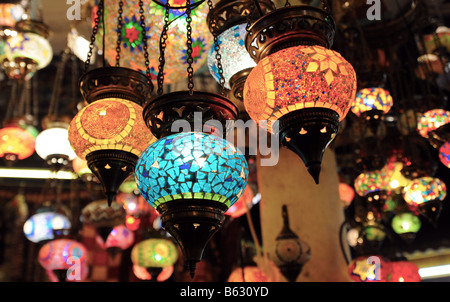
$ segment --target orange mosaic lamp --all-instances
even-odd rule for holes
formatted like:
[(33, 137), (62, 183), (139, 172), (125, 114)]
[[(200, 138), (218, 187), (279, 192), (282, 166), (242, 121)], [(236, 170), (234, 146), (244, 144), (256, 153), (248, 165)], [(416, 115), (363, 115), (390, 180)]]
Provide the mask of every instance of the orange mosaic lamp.
[(29, 157), (34, 153), (35, 149), (35, 139), (32, 134), (21, 127), (12, 125), (8, 125), (0, 130), (0, 157), (3, 157), (7, 162), (11, 163), (17, 160), (21, 160), (25, 159)]
[(72, 120), (69, 126), (69, 140), (72, 147), (78, 157), (87, 161), (88, 167), (103, 185), (104, 191), (110, 204), (118, 192), (121, 185), (134, 171), (136, 163), (140, 155), (155, 139), (146, 126), (142, 116), (142, 105), (149, 96), (152, 90), (145, 75), (140, 72), (120, 67), (106, 67), (88, 71), (80, 80), (81, 92), (88, 105), (79, 111)]
[[(246, 37), (246, 47), (251, 56), (258, 62), (248, 76), (244, 88), (244, 106), (250, 117), (259, 124), (267, 123), (268, 131), (279, 134), (281, 144), (287, 147), (300, 156), (316, 183), (319, 183), (321, 164), (324, 151), (337, 134), (341, 122), (347, 114), (355, 97), (357, 84), (355, 72), (351, 64), (338, 53), (330, 49), (334, 36), (334, 22), (327, 11), (315, 7), (303, 6), (291, 6), (276, 10), (262, 17), (252, 24)], [(315, 30), (306, 30), (299, 25), (299, 18), (316, 23)]]

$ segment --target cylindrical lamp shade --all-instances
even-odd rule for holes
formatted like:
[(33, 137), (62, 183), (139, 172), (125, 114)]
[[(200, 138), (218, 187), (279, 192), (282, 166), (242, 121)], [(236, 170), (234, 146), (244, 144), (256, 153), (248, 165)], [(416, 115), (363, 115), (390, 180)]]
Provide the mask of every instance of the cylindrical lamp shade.
[(364, 88), (357, 92), (354, 100), (351, 107), (352, 112), (359, 117), (360, 117), (362, 113), (373, 110), (381, 111), (385, 114), (388, 113), (393, 105), (393, 99), (389, 91), (382, 88), (376, 87), (370, 88)]
[(413, 233), (417, 233), (420, 229), (422, 225), (422, 224), (419, 218), (415, 215), (409, 212), (405, 212), (405, 213), (398, 214), (393, 217), (391, 223), (392, 228), (394, 232), (400, 235), (402, 234)]
[[(246, 29), (247, 24), (239, 24), (241, 25), (236, 25), (226, 30), (218, 36), (218, 41), (220, 49), (221, 61), (225, 83), (225, 88), (230, 89), (230, 78), (234, 75), (243, 70), (256, 66), (256, 62), (251, 58), (245, 47), (245, 36), (247, 32)], [(220, 75), (216, 58), (216, 52), (212, 44), (207, 61), (208, 67), (211, 74), (217, 82), (220, 82)]]
[(338, 52), (319, 46), (297, 46), (284, 49), (269, 55), (260, 60), (250, 73), (244, 87), (244, 105), (250, 117), (257, 122), (266, 120), (273, 122), (288, 113), (299, 109), (317, 107), (331, 109), (339, 115), (339, 119), (343, 120), (348, 112), (355, 97), (357, 84), (355, 70)]
[(234, 269), (228, 278), (227, 282), (266, 282), (270, 281), (269, 279), (263, 270), (256, 266), (245, 266), (243, 271), (241, 267)]
[(24, 129), (19, 127), (15, 127), (11, 126), (0, 129), (0, 157), (8, 158), (9, 155), (20, 160), (30, 157), (35, 151), (35, 138), (29, 132)]
[(35, 243), (54, 239), (54, 230), (71, 229), (71, 222), (65, 215), (53, 212), (42, 212), (33, 215), (24, 223), (23, 230), (25, 235), (27, 239)]
[(154, 141), (154, 137), (145, 125), (142, 116), (142, 107), (133, 102), (116, 98), (107, 98), (92, 103), (80, 110), (71, 122), (69, 126), (69, 140), (71, 145), (77, 156), (82, 159), (86, 159), (86, 155), (94, 151), (103, 150), (120, 150), (132, 153), (139, 157), (146, 147)]
[(21, 59), (25, 58), (35, 62), (36, 66), (38, 70), (48, 66), (53, 58), (53, 52), (52, 47), (48, 40), (42, 36), (31, 32), (18, 32), (17, 35), (8, 37), (5, 42), (4, 49), (6, 59), (13, 63), (17, 59)]
[(68, 130), (64, 128), (54, 127), (43, 130), (36, 138), (36, 152), (42, 159), (46, 159), (53, 155), (63, 155), (67, 156), (69, 160), (73, 160), (76, 156), (76, 155), (72, 148), (68, 139)]
[[(187, 50), (186, 46), (187, 34), (186, 10), (182, 8), (187, 3), (183, 1), (170, 1), (166, 0), (156, 1), (144, 0), (143, 7), (146, 18), (145, 20), (148, 45), (149, 65), (152, 79), (156, 79), (159, 70), (160, 38), (164, 23), (165, 8), (161, 5), (170, 5), (181, 9), (169, 9), (169, 23), (165, 50), (164, 79), (165, 84), (175, 83), (185, 79), (187, 75)], [(123, 6), (123, 23), (121, 33), (122, 41), (120, 55), (120, 66), (145, 72), (143, 34), (140, 22), (139, 4), (135, 2)], [(208, 51), (212, 44), (212, 37), (206, 21), (208, 6), (205, 2), (192, 9), (191, 15), (193, 32), (192, 33), (192, 54), (194, 71), (199, 69), (206, 61)], [(105, 40), (106, 50), (105, 56), (108, 62), (113, 66), (116, 60), (117, 32), (117, 24), (119, 5), (119, 0), (106, 1), (105, 10), (106, 34)], [(97, 37), (98, 42), (101, 50), (102, 37)], [(100, 35), (103, 30), (99, 30)]]
[(173, 242), (169, 239), (151, 238), (152, 239), (147, 239), (135, 244), (131, 252), (131, 259), (134, 264), (141, 267), (148, 268), (155, 267), (159, 267), (164, 268), (173, 265), (177, 261), (178, 257), (178, 253), (177, 248)]
[(183, 132), (165, 137), (152, 144), (143, 152), (136, 165), (135, 176), (138, 187), (145, 200), (155, 208), (164, 203), (179, 199), (203, 199), (216, 201), (223, 204), (228, 208), (236, 202), (238, 198), (242, 195), (247, 184), (248, 176), (248, 167), (245, 157), (234, 145), (219, 137), (203, 133)]
[(439, 149), (439, 158), (441, 163), (448, 168), (450, 168), (450, 142), (445, 142)]
[(419, 205), (425, 203), (429, 201), (438, 200), (444, 200), (447, 194), (446, 184), (441, 180), (437, 178), (431, 177), (426, 176), (412, 180), (410, 184), (404, 188), (403, 196), (406, 203), (413, 205)]
[(425, 112), (419, 119), (417, 125), (417, 131), (422, 137), (427, 138), (429, 133), (450, 122), (450, 112), (442, 109), (433, 109)]
[(44, 269), (49, 270), (68, 270), (78, 262), (81, 266), (86, 263), (87, 255), (87, 251), (86, 247), (82, 244), (76, 241), (67, 239), (57, 239), (47, 243), (41, 247), (39, 251), (38, 260), (40, 264)]

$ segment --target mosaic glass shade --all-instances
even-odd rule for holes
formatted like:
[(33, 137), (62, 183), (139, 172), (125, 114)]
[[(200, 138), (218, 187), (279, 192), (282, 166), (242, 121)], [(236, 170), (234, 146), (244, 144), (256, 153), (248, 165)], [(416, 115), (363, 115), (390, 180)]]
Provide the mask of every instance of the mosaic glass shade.
[(245, 266), (243, 272), (241, 267), (239, 267), (233, 270), (229, 276), (227, 282), (267, 282), (270, 280), (269, 279), (262, 269), (256, 266)]
[(343, 120), (348, 112), (355, 97), (357, 84), (355, 70), (338, 52), (319, 46), (297, 46), (284, 49), (267, 56), (260, 60), (250, 73), (244, 87), (244, 102), (245, 108), (251, 118), (256, 121), (274, 121), (288, 113), (300, 109), (314, 107), (328, 108), (338, 113), (339, 119)]
[(6, 157), (10, 155), (20, 160), (30, 157), (35, 151), (35, 138), (27, 131), (20, 127), (8, 126), (0, 129), (0, 157)]
[(427, 138), (429, 133), (450, 122), (450, 112), (442, 109), (434, 109), (426, 112), (419, 118), (417, 125), (417, 130), (419, 134), (423, 137)]
[(134, 231), (138, 230), (141, 222), (141, 218), (137, 218), (132, 215), (127, 214), (125, 220), (125, 224), (127, 228), (133, 231)]
[(414, 263), (410, 261), (394, 261), (390, 263), (392, 268), (392, 273), (388, 281), (391, 282), (421, 282), (421, 277), (419, 273), (419, 267)]
[(80, 110), (71, 122), (69, 126), (69, 140), (71, 145), (77, 156), (82, 159), (86, 159), (86, 155), (94, 151), (103, 150), (120, 150), (132, 153), (139, 156), (144, 149), (155, 140), (146, 126), (142, 117), (142, 107), (133, 102), (121, 99), (113, 98), (107, 98), (92, 103)]
[(0, 26), (9, 27), (14, 27), (19, 20), (20, 22), (25, 11), (22, 5), (21, 4), (9, 3), (0, 3)]
[(39, 249), (38, 260), (42, 267), (47, 270), (66, 270), (70, 268), (74, 263), (72, 262), (71, 257), (79, 259), (80, 263), (83, 264), (86, 262), (87, 254), (87, 250), (84, 245), (76, 241), (67, 239), (57, 239), (49, 242), (42, 246), (40, 250)]
[(165, 137), (150, 145), (142, 154), (137, 163), (135, 175), (138, 187), (143, 197), (155, 208), (164, 203), (179, 199), (203, 199), (216, 201), (231, 207), (243, 193), (248, 179), (248, 168), (246, 160), (242, 153), (230, 143), (216, 136), (203, 133), (184, 132)]
[(356, 115), (360, 117), (363, 112), (374, 110), (382, 111), (383, 113), (387, 114), (393, 105), (393, 99), (389, 91), (381, 88), (375, 87), (370, 88), (365, 88), (357, 92), (354, 100), (351, 107), (351, 111)]
[(436, 34), (425, 35), (424, 38), (424, 42), (425, 50), (427, 54), (431, 54), (435, 52), (436, 48), (439, 46), (446, 48), (448, 52), (450, 49), (450, 29), (447, 27), (443, 26), (439, 26), (436, 31)]
[[(69, 138), (68, 130), (65, 128), (55, 127), (43, 130), (36, 138), (36, 152), (41, 158), (46, 159), (53, 155), (63, 155), (67, 156), (70, 161), (77, 157), (71, 146), (68, 138)], [(56, 145), (55, 142), (59, 142)]]
[[(133, 264), (133, 272), (136, 277), (141, 280), (152, 280), (152, 276), (151, 275), (147, 270), (146, 268)], [(165, 281), (171, 277), (174, 271), (174, 269), (172, 265), (170, 266), (164, 267), (159, 275), (157, 276), (156, 281), (161, 282)]]
[(23, 231), (27, 239), (35, 243), (54, 239), (54, 230), (71, 229), (71, 222), (65, 215), (53, 212), (42, 212), (33, 215), (25, 222), (23, 227)]
[(404, 164), (400, 162), (389, 162), (389, 163), (384, 166), (386, 167), (383, 167), (383, 171), (385, 171), (387, 176), (389, 179), (388, 181), (390, 190), (391, 189), (395, 189), (400, 188), (407, 186), (410, 182), (411, 180), (407, 178), (402, 174), (402, 170), (404, 166)]
[(362, 196), (366, 196), (368, 194), (373, 192), (387, 189), (389, 184), (389, 180), (385, 171), (381, 170), (372, 171), (364, 172), (359, 175), (355, 178), (354, 185), (355, 191), (358, 195)]
[(150, 238), (152, 239), (147, 239), (135, 244), (131, 252), (131, 259), (134, 264), (144, 268), (157, 267), (162, 267), (162, 268), (173, 265), (177, 261), (178, 257), (178, 253), (176, 245), (172, 241), (168, 239), (154, 238)]
[[(246, 29), (247, 24), (239, 24), (241, 25), (236, 25), (226, 30), (218, 36), (218, 42), (220, 47), (221, 61), (225, 83), (225, 88), (230, 89), (230, 78), (237, 73), (245, 69), (252, 68), (257, 65), (251, 57), (245, 47), (245, 36), (247, 32)], [(211, 74), (218, 83), (220, 79), (220, 74), (217, 66), (216, 53), (213, 44), (209, 52), (207, 60), (208, 67)]]
[(413, 233), (417, 233), (420, 229), (422, 224), (421, 223), (420, 218), (415, 215), (409, 212), (405, 212), (405, 213), (398, 214), (393, 217), (391, 223), (392, 229), (398, 234)]
[(241, 197), (232, 205), (230, 207), (225, 214), (228, 215), (233, 218), (237, 218), (243, 215), (249, 210), (252, 208), (254, 195), (253, 191), (249, 185), (247, 185)]
[(7, 59), (8, 61), (13, 62), (18, 58), (24, 58), (29, 59), (33, 61), (37, 64), (36, 67), (38, 70), (43, 68), (49, 65), (53, 57), (53, 51), (51, 45), (48, 40), (41, 36), (37, 34), (30, 32), (18, 32), (17, 35), (8, 37), (5, 42), (3, 52), (4, 50), (4, 55), (3, 59)]
[(445, 142), (439, 149), (439, 158), (442, 164), (448, 168), (450, 168), (450, 142)]
[[(187, 74), (186, 35), (186, 22), (185, 9), (169, 9), (169, 22), (168, 37), (166, 41), (164, 75), (164, 83), (169, 84), (184, 80)], [(123, 5), (123, 25), (121, 34), (122, 42), (120, 55), (121, 59), (120, 66), (140, 71), (145, 71), (143, 47), (143, 39), (138, 2)], [(159, 43), (161, 32), (164, 25), (164, 18), (165, 8), (154, 1), (145, 0), (143, 7), (146, 16), (146, 31), (148, 42), (149, 65), (151, 72), (152, 79), (156, 79), (158, 73), (159, 59), (160, 54)], [(206, 19), (208, 11), (208, 6), (205, 2), (191, 11), (192, 24), (192, 55), (194, 72), (206, 63), (208, 51), (213, 43)], [(119, 1), (113, 0), (106, 3), (105, 8), (106, 34), (105, 40), (106, 58), (109, 63), (114, 65), (116, 58), (117, 24)], [(174, 7), (184, 7), (187, 2), (174, 0), (161, 0), (162, 5), (169, 4)], [(96, 40), (100, 50), (102, 38), (97, 36)], [(102, 33), (101, 28), (98, 33)]]
[(107, 239), (104, 246), (107, 248), (117, 247), (123, 250), (128, 249), (134, 243), (135, 237), (133, 232), (124, 225), (117, 225), (119, 226), (115, 226), (107, 238)]
[(125, 219), (126, 213), (122, 205), (116, 202), (112, 202), (109, 206), (106, 201), (106, 200), (95, 200), (86, 205), (82, 210), (80, 218), (81, 222), (99, 228), (104, 227), (108, 227), (112, 228), (118, 225), (123, 224)]
[(446, 184), (441, 180), (437, 178), (431, 177), (426, 176), (412, 180), (410, 184), (404, 188), (403, 195), (405, 202), (412, 205), (419, 205), (430, 201), (439, 200), (444, 200), (447, 194)]

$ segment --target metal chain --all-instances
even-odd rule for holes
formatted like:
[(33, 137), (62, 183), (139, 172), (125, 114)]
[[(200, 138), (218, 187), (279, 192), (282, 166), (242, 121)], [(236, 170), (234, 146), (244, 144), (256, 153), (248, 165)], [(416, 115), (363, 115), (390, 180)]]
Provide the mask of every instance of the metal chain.
[(100, 19), (102, 15), (104, 1), (100, 0), (98, 4), (97, 16), (94, 21), (94, 25), (91, 37), (90, 46), (89, 44), (89, 49), (85, 63), (84, 74), (88, 71), (90, 65), (90, 61), (93, 54), (93, 51), (97, 33), (99, 28)]
[(123, 0), (119, 1), (118, 19), (117, 30), (117, 37), (116, 56), (116, 67), (120, 67), (120, 58), (121, 48), (122, 38), (123, 16), (122, 18), (123, 10)]
[(160, 52), (159, 60), (158, 75), (158, 95), (161, 95), (163, 93), (164, 77), (165, 56), (165, 52), (166, 46), (167, 46), (166, 41), (168, 37), (168, 34), (167, 34), (169, 26), (169, 6), (167, 6), (165, 12), (163, 29), (160, 38), (160, 46), (159, 44)]
[[(221, 94), (225, 96), (225, 79), (223, 75), (223, 66), (221, 60), (220, 48), (219, 41), (217, 33), (217, 24), (215, 18), (211, 18), (210, 20), (210, 24), (209, 25), (212, 30), (212, 34), (214, 39), (214, 43), (215, 57), (219, 75), (219, 83), (221, 87)], [(208, 0), (209, 11), (212, 11), (213, 7), (213, 5), (212, 0)]]
[(194, 84), (193, 79), (193, 73), (194, 71), (192, 65), (193, 61), (192, 54), (193, 50), (192, 49), (192, 28), (191, 24), (192, 20), (191, 15), (191, 4), (190, 0), (186, 0), (186, 17), (187, 27), (186, 25), (187, 31), (187, 51), (186, 51), (188, 67), (187, 66), (188, 78), (188, 84), (189, 94), (192, 95), (193, 93)]
[(286, 0), (285, 5), (285, 7), (290, 7), (291, 5), (292, 4), (288, 1), (290, 0)]
[(144, 56), (146, 69), (146, 75), (148, 79), (148, 83), (151, 88), (152, 91), (153, 89), (153, 85), (151, 77), (149, 62), (148, 45), (146, 28), (144, 10), (143, 6), (144, 4), (142, 0), (140, 0), (139, 3), (139, 7), (140, 7), (139, 11), (140, 15), (140, 23), (142, 30)]

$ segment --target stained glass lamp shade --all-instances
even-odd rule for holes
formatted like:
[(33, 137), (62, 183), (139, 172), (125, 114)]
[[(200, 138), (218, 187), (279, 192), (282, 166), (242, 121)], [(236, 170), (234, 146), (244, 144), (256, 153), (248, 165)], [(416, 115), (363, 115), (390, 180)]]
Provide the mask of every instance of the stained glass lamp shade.
[(348, 112), (356, 93), (356, 75), (352, 66), (339, 53), (321, 46), (305, 46), (302, 45), (283, 49), (261, 59), (249, 74), (244, 86), (244, 106), (250, 117), (257, 122), (268, 121), (268, 130), (273, 132), (272, 126), (275, 121), (279, 121), (280, 140), (301, 157), (314, 180), (318, 183), (323, 152), (334, 138), (339, 128), (339, 122), (343, 120)]
[(393, 105), (393, 99), (389, 91), (382, 88), (376, 87), (370, 88), (365, 88), (357, 92), (354, 100), (351, 107), (352, 112), (359, 117), (364, 116), (364, 114), (373, 110), (377, 111), (380, 114), (385, 114), (389, 112)]
[[(231, 89), (230, 79), (239, 72), (249, 69), (251, 69), (256, 66), (256, 62), (249, 55), (245, 47), (246, 24), (239, 24), (241, 25), (236, 25), (226, 30), (218, 36), (218, 41), (220, 49), (221, 58), (221, 62), (223, 70), (223, 75), (225, 82), (225, 88)], [(209, 71), (216, 81), (220, 83), (220, 76), (216, 58), (216, 52), (213, 47), (210, 48), (207, 60)]]
[(366, 196), (371, 193), (387, 189), (389, 184), (389, 179), (385, 170), (375, 170), (371, 171), (364, 172), (358, 175), (355, 179), (354, 184), (354, 188), (356, 193), (361, 196)]
[(391, 265), (391, 261), (377, 255), (372, 255), (370, 256), (360, 256), (355, 259), (350, 263), (348, 271), (350, 276), (354, 281), (359, 282), (387, 282), (392, 271)]
[(71, 228), (71, 222), (65, 215), (53, 212), (43, 212), (32, 215), (25, 223), (23, 227), (23, 231), (27, 239), (35, 243), (41, 242), (54, 239), (55, 237), (54, 231), (59, 230), (65, 230)]
[(35, 138), (29, 132), (22, 128), (17, 126), (8, 126), (0, 129), (0, 156), (9, 161), (22, 160), (27, 158), (31, 156), (35, 151)]
[(225, 213), (227, 215), (233, 218), (237, 218), (243, 215), (249, 210), (252, 208), (254, 195), (253, 191), (249, 185), (247, 185), (241, 197), (232, 205), (229, 208)]
[(152, 238), (141, 241), (134, 246), (131, 252), (131, 258), (133, 263), (139, 266), (147, 268), (156, 267), (162, 268), (173, 265), (177, 261), (178, 257), (178, 253), (176, 245), (169, 239), (161, 238)]
[(419, 270), (418, 266), (414, 263), (410, 261), (395, 261), (391, 262), (392, 272), (392, 273), (388, 281), (391, 282), (421, 282), (421, 277), (419, 273)]
[(436, 53), (437, 49), (442, 47), (448, 51), (450, 50), (450, 29), (447, 27), (443, 26), (439, 26), (434, 34), (432, 34), (424, 36), (424, 42), (425, 50), (427, 54), (431, 54)]
[(355, 194), (355, 190), (349, 185), (345, 183), (341, 182), (339, 184), (339, 195), (342, 202), (344, 206), (348, 206), (353, 201)]
[(225, 217), (224, 213), (232, 206), (243, 193), (247, 184), (248, 176), (248, 166), (244, 155), (229, 142), (216, 136), (203, 133), (183, 132), (164, 137), (149, 146), (142, 154), (138, 161), (135, 172), (136, 182), (143, 198), (161, 214), (162, 225), (178, 242), (187, 261), (191, 266), (191, 275), (195, 270), (195, 264), (200, 260), (206, 243), (222, 224)]
[(431, 177), (423, 177), (412, 180), (410, 184), (404, 188), (403, 196), (405, 201), (409, 204), (415, 205), (419, 205), (430, 201), (437, 200), (443, 201), (447, 195), (447, 191), (445, 183), (441, 180), (437, 178)]
[(80, 268), (86, 264), (87, 258), (87, 251), (86, 247), (82, 244), (76, 241), (67, 239), (57, 239), (49, 242), (42, 246), (39, 251), (38, 258), (38, 262), (46, 271), (61, 272), (65, 274), (63, 275), (67, 275), (69, 269), (70, 269), (80, 263)]
[(428, 137), (431, 131), (433, 131), (450, 122), (450, 112), (442, 109), (435, 109), (427, 111), (419, 118), (417, 126), (417, 130), (420, 135), (425, 138), (429, 138)]
[[(164, 5), (168, 4), (175, 8), (169, 10), (169, 20), (168, 37), (166, 41), (164, 73), (164, 84), (177, 83), (185, 78), (187, 65), (186, 44), (186, 19), (184, 6), (186, 5), (186, 1), (170, 0), (163, 0), (159, 3)], [(123, 26), (121, 32), (122, 42), (120, 56), (120, 65), (134, 70), (143, 71), (143, 35), (140, 20), (139, 6), (136, 1), (135, 4), (128, 3), (123, 6)], [(146, 31), (148, 42), (149, 66), (151, 71), (152, 79), (156, 79), (159, 70), (160, 42), (161, 31), (164, 25), (165, 8), (155, 1), (145, 0), (143, 7), (145, 14), (152, 17), (146, 19)], [(194, 30), (192, 34), (193, 60), (193, 69), (197, 70), (206, 63), (208, 51), (212, 44), (212, 38), (205, 20), (208, 12), (208, 6), (205, 2), (192, 9), (192, 21), (191, 25)], [(106, 35), (105, 40), (106, 60), (113, 65), (116, 59), (117, 24), (119, 1), (115, 0), (106, 2), (105, 9)], [(101, 37), (97, 37), (97, 41), (102, 42)], [(99, 33), (103, 32), (100, 28)]]
[(8, 27), (10, 28), (15, 26), (17, 22), (21, 20), (23, 15), (25, 11), (22, 5), (17, 3), (0, 3), (0, 32), (4, 27)]
[[(76, 158), (77, 156), (73, 150), (68, 139), (68, 132), (67, 128), (57, 127), (54, 127), (43, 130), (36, 138), (36, 152), (42, 159), (46, 160), (49, 165), (56, 164), (62, 164), (65, 162), (66, 164), (70, 161)], [(58, 142), (57, 144), (54, 142)]]
[(102, 183), (110, 204), (123, 182), (134, 170), (135, 162), (145, 148), (153, 142), (154, 138), (146, 126), (142, 118), (142, 107), (134, 102), (123, 99), (113, 98), (106, 98), (91, 103), (78, 112), (71, 122), (69, 128), (69, 140), (72, 147), (78, 157), (87, 160), (90, 169)]
[(1, 63), (9, 78), (16, 79), (27, 79), (31, 78), (35, 71), (39, 70), (49, 65), (53, 57), (53, 50), (48, 40), (44, 37), (36, 33), (30, 32), (22, 32), (18, 31), (16, 35), (7, 37), (3, 49), (4, 54)]
[(391, 225), (394, 232), (400, 235), (409, 235), (415, 236), (415, 232), (416, 234), (420, 229), (422, 225), (421, 221), (420, 221), (419, 217), (418, 217), (412, 213), (408, 212), (404, 212), (406, 213), (401, 213), (396, 215), (392, 218)]
[(134, 242), (135, 238), (134, 233), (124, 225), (117, 225), (119, 226), (115, 226), (107, 238), (106, 242), (104, 243), (104, 247), (107, 248), (112, 248), (116, 247), (125, 250), (132, 246)]
[(445, 142), (439, 149), (439, 158), (441, 163), (448, 168), (450, 168), (450, 142)]

